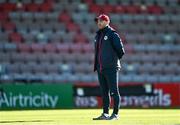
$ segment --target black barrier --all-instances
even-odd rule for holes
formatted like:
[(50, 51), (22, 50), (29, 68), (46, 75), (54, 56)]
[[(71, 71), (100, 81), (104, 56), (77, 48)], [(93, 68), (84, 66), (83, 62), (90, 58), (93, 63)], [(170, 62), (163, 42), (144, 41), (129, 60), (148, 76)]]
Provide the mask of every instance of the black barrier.
[[(120, 93), (123, 97), (123, 95), (129, 96), (132, 95), (136, 96), (149, 95), (154, 95), (153, 90), (153, 86), (150, 84), (129, 84), (125, 85), (119, 85), (119, 89)], [(75, 84), (73, 90), (74, 90), (73, 93), (74, 96), (99, 96), (101, 95), (99, 86), (97, 85), (79, 84)], [(80, 93), (82, 92), (83, 94)]]

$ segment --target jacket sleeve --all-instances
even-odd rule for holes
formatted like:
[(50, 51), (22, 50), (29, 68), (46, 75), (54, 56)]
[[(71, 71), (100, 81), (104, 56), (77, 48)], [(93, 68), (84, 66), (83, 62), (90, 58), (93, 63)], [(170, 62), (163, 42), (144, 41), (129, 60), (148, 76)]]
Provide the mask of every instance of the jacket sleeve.
[(116, 32), (112, 32), (111, 36), (112, 35), (111, 39), (112, 37), (112, 41), (110, 42), (112, 42), (112, 46), (117, 55), (120, 60), (125, 53), (125, 51), (123, 45), (123, 44), (120, 37), (119, 36)]

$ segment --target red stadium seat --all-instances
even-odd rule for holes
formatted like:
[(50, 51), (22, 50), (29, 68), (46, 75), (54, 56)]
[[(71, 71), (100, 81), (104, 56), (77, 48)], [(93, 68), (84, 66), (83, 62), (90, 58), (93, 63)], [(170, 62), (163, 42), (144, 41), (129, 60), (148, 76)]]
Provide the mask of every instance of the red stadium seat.
[(14, 31), (16, 27), (16, 25), (14, 23), (10, 22), (5, 22), (4, 24), (3, 22), (3, 27), (5, 31)]
[(101, 6), (99, 5), (92, 4), (91, 6), (90, 4), (89, 10), (90, 12), (100, 14), (102, 9), (101, 10)]
[(141, 8), (139, 7), (141, 6), (134, 5), (130, 5), (126, 7), (126, 11), (127, 13), (136, 14), (140, 13)]
[(40, 6), (40, 11), (45, 12), (50, 12), (52, 9), (52, 3), (42, 3)]
[(87, 37), (83, 34), (81, 32), (77, 32), (77, 33), (74, 38), (74, 42), (77, 43), (87, 43), (88, 41)]
[(154, 5), (150, 5), (152, 6), (148, 6), (147, 9), (149, 13), (154, 14), (162, 14), (163, 12), (163, 8), (159, 7), (161, 6)]
[(62, 22), (67, 23), (71, 21), (71, 18), (67, 12), (66, 11), (62, 13), (59, 15), (59, 21)]
[(4, 12), (0, 12), (0, 22), (4, 22), (7, 21), (8, 17), (8, 13)]
[(77, 24), (71, 22), (66, 24), (67, 29), (69, 32), (73, 31), (77, 32), (81, 29), (80, 28)]
[(3, 12), (11, 12), (16, 10), (16, 4), (12, 3), (1, 3), (0, 6), (0, 10)]
[(10, 32), (9, 37), (10, 41), (19, 43), (23, 41), (23, 37), (18, 33), (15, 32), (11, 33)]
[(114, 11), (114, 6), (110, 5), (103, 5), (102, 8), (102, 12), (106, 14), (113, 13)]
[(25, 5), (26, 6), (26, 10), (32, 12), (38, 12), (40, 8), (40, 5), (34, 3), (30, 3)]
[(116, 14), (117, 13), (125, 13), (126, 9), (126, 7), (121, 5), (117, 5), (117, 7), (116, 5), (114, 9), (116, 10), (114, 10)]

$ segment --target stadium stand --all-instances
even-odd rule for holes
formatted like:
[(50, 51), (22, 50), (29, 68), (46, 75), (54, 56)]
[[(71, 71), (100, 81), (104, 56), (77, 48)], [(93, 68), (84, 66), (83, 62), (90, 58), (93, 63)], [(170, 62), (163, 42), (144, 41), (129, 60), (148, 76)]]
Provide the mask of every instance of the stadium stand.
[(34, 82), (51, 83), (55, 83), (70, 82), (74, 83), (79, 82), (97, 82), (97, 77), (93, 70), (94, 50), (93, 46), (94, 36), (97, 29), (96, 25), (93, 21), (95, 16), (101, 13), (105, 13), (110, 16), (112, 26), (119, 32), (125, 47), (126, 53), (122, 60), (122, 68), (119, 77), (120, 82), (147, 82), (151, 83), (164, 82), (180, 82), (180, 0), (20, 0), (0, 0), (0, 81), (4, 83), (19, 82), (25, 82), (30, 83)]

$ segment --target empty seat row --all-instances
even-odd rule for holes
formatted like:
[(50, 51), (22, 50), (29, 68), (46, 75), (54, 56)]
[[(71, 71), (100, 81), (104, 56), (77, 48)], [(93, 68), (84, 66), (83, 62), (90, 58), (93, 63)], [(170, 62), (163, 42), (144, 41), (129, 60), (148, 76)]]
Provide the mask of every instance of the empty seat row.
[(179, 2), (178, 0), (134, 0), (136, 1), (132, 0), (125, 0), (127, 1), (121, 0), (105, 0), (107, 1), (101, 0), (83, 0), (85, 1), (89, 4), (94, 4), (92, 3), (101, 4), (106, 4), (115, 5), (119, 4), (124, 5), (153, 5), (168, 6), (178, 6)]
[(157, 84), (159, 82), (168, 83), (172, 82), (171, 83), (175, 82), (176, 83), (180, 81), (180, 79), (179, 75), (174, 75), (176, 76), (172, 75), (156, 75), (158, 74), (150, 75), (146, 74), (138, 75), (133, 74), (129, 75), (123, 75), (123, 74), (119, 76), (120, 83), (121, 82), (126, 82), (124, 83), (134, 81), (134, 82), (143, 83), (153, 83)]
[(52, 10), (52, 1), (48, 1), (41, 3), (22, 3), (18, 1), (15, 3), (5, 3), (7, 2), (3, 3), (0, 3), (0, 10), (4, 12), (10, 12), (19, 10), (24, 11), (39, 12), (37, 11), (48, 12)]
[(73, 74), (69, 73), (59, 74), (47, 74), (41, 73), (37, 74), (25, 73), (23, 74), (15, 73), (13, 74), (7, 75), (3, 75), (0, 79), (3, 83), (13, 83), (11, 82), (17, 83), (15, 82), (20, 83), (49, 83), (47, 84), (52, 83), (50, 84), (55, 83), (59, 84), (62, 83), (71, 83), (82, 82), (86, 83), (91, 82), (95, 82), (97, 81), (97, 77), (96, 75), (91, 73), (92, 74), (85, 74), (81, 73)]
[(78, 63), (83, 62), (87, 62), (92, 63), (94, 58), (94, 54), (90, 53), (83, 54), (83, 55), (80, 53), (71, 53), (73, 54), (63, 53), (56, 54), (54, 53), (33, 53), (35, 54), (29, 53), (13, 53), (11, 54), (0, 54), (1, 58), (0, 59), (1, 64), (3, 62), (17, 63), (18, 62), (26, 63), (31, 62), (43, 63), (48, 62), (56, 63), (60, 62), (59, 63), (63, 62), (67, 63), (68, 62), (74, 62)]
[(4, 67), (5, 71), (3, 72), (4, 74), (19, 73), (34, 73), (36, 74), (41, 73), (45, 73), (49, 74), (54, 73), (61, 74), (66, 72), (73, 73), (84, 73), (84, 74), (88, 73), (92, 73), (93, 67), (93, 66), (88, 63), (82, 62), (78, 64), (76, 63), (69, 63), (71, 64), (65, 63), (52, 63), (54, 64), (48, 63), (41, 63), (39, 64), (34, 62), (28, 63), (27, 64), (20, 62), (22, 63), (6, 64), (0, 66), (3, 67)]
[(147, 63), (143, 64), (143, 65), (139, 63), (134, 63), (136, 64), (127, 64), (123, 65), (122, 72), (122, 74), (167, 74), (176, 75), (180, 75), (180, 68), (177, 66), (180, 64), (174, 63), (167, 64), (161, 63), (154, 64), (152, 63)]
[(113, 5), (101, 5), (93, 4), (89, 6), (89, 11), (95, 13), (103, 12), (106, 13), (130, 13), (134, 14), (143, 13), (156, 14), (160, 14), (164, 13), (164, 8), (161, 7), (157, 5), (151, 5), (147, 6), (143, 5), (142, 6), (134, 5), (120, 5), (120, 4), (115, 6)]
[[(98, 81), (97, 76), (95, 73), (86, 74), (80, 73), (73, 74), (69, 73), (57, 74), (47, 74), (41, 73), (35, 74), (27, 73), (21, 74), (17, 73), (13, 73), (9, 75), (3, 75), (0, 80), (5, 83), (8, 82), (10, 83), (13, 82), (21, 83), (19, 82), (28, 83), (40, 83), (38, 82), (47, 83), (57, 83), (59, 84), (64, 82), (66, 83), (70, 82), (71, 83), (80, 83), (78, 82), (89, 83), (96, 82)], [(147, 83), (153, 83), (155, 84), (159, 82), (167, 83), (170, 82), (174, 82), (176, 83), (180, 81), (180, 77), (176, 75), (150, 75), (146, 74), (138, 75), (131, 74), (129, 75), (119, 75), (119, 81), (124, 83), (129, 82), (127, 83), (134, 81), (136, 84), (136, 82)]]

